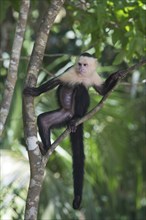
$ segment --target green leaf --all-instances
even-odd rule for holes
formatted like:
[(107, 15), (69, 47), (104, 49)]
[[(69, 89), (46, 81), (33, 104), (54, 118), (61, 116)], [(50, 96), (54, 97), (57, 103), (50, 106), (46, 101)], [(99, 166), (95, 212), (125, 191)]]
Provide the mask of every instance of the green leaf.
[(121, 51), (116, 57), (113, 63), (113, 65), (117, 65), (121, 63), (124, 59), (125, 55), (125, 51)]
[(0, 22), (2, 22), (5, 18), (8, 7), (11, 5), (9, 1), (5, 1), (1, 0), (0, 3)]
[(11, 1), (10, 1), (12, 5), (12, 6), (14, 9), (15, 10), (18, 12), (19, 12), (20, 6), (21, 1), (15, 0)]

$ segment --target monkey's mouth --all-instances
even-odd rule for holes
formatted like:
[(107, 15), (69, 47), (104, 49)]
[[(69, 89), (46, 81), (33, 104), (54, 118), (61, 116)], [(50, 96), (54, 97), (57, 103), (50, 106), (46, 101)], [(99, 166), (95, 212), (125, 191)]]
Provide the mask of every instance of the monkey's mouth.
[(86, 73), (86, 71), (85, 70), (80, 68), (78, 72), (80, 76), (81, 74), (83, 77)]

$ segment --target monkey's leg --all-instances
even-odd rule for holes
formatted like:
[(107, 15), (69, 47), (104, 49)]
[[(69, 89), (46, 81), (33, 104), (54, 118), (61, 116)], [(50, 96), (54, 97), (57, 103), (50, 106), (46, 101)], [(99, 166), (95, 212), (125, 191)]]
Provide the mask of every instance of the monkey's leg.
[(42, 154), (45, 154), (48, 150), (49, 146), (51, 145), (50, 136), (50, 130), (51, 128), (62, 124), (69, 120), (72, 116), (71, 112), (64, 109), (60, 109), (55, 111), (43, 113), (38, 116), (37, 122), (39, 130), (39, 133), (44, 146), (40, 146)]

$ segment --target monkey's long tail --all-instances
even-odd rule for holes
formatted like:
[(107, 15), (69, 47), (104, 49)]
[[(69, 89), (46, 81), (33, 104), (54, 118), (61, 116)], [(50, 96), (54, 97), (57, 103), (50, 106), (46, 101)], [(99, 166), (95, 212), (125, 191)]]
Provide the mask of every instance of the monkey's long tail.
[(82, 198), (83, 181), (84, 169), (84, 152), (83, 135), (83, 126), (81, 123), (77, 128), (76, 132), (74, 133), (70, 133), (70, 137), (72, 146), (73, 158), (73, 170), (74, 188), (74, 194), (73, 207), (74, 209), (78, 209), (80, 206), (80, 205)]

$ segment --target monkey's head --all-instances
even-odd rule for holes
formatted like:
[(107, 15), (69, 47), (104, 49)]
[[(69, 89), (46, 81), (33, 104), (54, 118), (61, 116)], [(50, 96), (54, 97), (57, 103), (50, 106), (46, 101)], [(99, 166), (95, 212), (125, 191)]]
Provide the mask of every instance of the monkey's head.
[(93, 57), (93, 56), (88, 53), (84, 53), (80, 55), (81, 56), (77, 58), (75, 68), (76, 68), (76, 72), (80, 75), (83, 76), (87, 77), (86, 76), (90, 77), (89, 76), (96, 71), (97, 65), (97, 59)]

